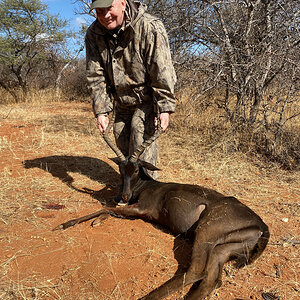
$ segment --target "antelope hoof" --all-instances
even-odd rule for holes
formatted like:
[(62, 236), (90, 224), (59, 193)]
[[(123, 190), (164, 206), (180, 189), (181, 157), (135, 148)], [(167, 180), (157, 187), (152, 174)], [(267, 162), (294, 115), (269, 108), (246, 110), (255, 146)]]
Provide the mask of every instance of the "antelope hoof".
[(96, 227), (100, 225), (101, 225), (102, 222), (108, 218), (108, 215), (102, 215), (96, 218), (96, 219), (92, 221), (91, 225), (92, 227)]
[(64, 230), (64, 227), (62, 223), (61, 225), (59, 225), (52, 229), (52, 231), (63, 230)]

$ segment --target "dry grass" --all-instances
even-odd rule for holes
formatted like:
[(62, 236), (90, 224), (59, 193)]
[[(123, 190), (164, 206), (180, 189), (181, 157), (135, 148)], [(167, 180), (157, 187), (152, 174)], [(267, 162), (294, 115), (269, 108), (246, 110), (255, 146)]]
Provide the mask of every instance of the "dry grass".
[[(178, 264), (184, 265), (188, 263), (190, 246), (179, 238), (175, 238), (155, 227), (140, 220), (107, 219), (100, 227), (91, 229), (88, 224), (82, 224), (64, 232), (50, 232), (52, 228), (63, 221), (100, 208), (99, 201), (103, 203), (115, 194), (119, 183), (116, 165), (109, 158), (114, 156), (99, 136), (89, 104), (79, 103), (49, 102), (46, 98), (40, 102), (4, 105), (0, 106), (0, 152), (0, 299), (138, 299), (173, 276)], [(237, 271), (229, 264), (225, 269), (222, 287), (212, 295), (212, 299), (262, 299), (261, 292), (268, 292), (278, 295), (280, 299), (297, 300), (299, 295), (299, 230), (300, 172), (282, 170), (275, 164), (265, 165), (259, 156), (229, 150), (228, 141), (229, 137), (213, 141), (214, 133), (221, 128), (212, 127), (212, 120), (219, 117), (212, 111), (208, 111), (197, 120), (192, 119), (201, 130), (189, 132), (182, 127), (174, 114), (169, 130), (160, 139), (160, 166), (162, 170), (160, 177), (161, 181), (174, 181), (204, 185), (240, 199), (260, 215), (272, 230), (270, 243), (262, 257), (252, 265)], [(45, 204), (65, 205), (65, 209), (55, 210), (46, 209)], [(186, 293), (185, 289), (177, 293), (178, 298)], [(179, 106), (178, 117), (183, 112)]]
[[(266, 100), (267, 107), (265, 113), (262, 108), (259, 112), (255, 123), (251, 125), (246, 122), (235, 121), (230, 122), (227, 115), (223, 109), (218, 108), (218, 94), (200, 96), (197, 92), (197, 87), (192, 87), (182, 91), (179, 95), (180, 101), (176, 113), (176, 118), (172, 125), (175, 130), (183, 135), (190, 133), (196, 134), (203, 147), (210, 150), (223, 153), (227, 155), (236, 152), (244, 153), (248, 156), (253, 156), (256, 158), (258, 153), (263, 164), (277, 164), (286, 169), (300, 169), (300, 95), (295, 96), (296, 98), (287, 105), (282, 113), (282, 108), (283, 98), (278, 91), (276, 98)], [(230, 98), (229, 103), (235, 104), (234, 98)]]

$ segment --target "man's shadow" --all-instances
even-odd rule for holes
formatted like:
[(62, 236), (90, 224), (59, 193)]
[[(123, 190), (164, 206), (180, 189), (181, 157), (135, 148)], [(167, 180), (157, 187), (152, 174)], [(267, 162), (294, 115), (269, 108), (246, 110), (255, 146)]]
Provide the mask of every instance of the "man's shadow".
[[(114, 206), (113, 197), (119, 192), (120, 176), (110, 165), (96, 158), (84, 156), (63, 156), (56, 155), (52, 156), (42, 157), (30, 160), (23, 161), (24, 168), (28, 169), (35, 168), (39, 168), (49, 173), (54, 177), (58, 178), (69, 187), (79, 192), (89, 194), (104, 205), (109, 206)], [(103, 189), (97, 191), (86, 187), (82, 189), (77, 188), (74, 184), (74, 178), (69, 173), (80, 173), (81, 174), (93, 180), (106, 185)]]

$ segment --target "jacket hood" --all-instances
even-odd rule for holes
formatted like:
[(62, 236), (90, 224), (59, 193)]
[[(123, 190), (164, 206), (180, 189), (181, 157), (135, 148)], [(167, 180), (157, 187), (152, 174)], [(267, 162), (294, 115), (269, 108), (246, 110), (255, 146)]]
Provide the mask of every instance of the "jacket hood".
[[(128, 0), (126, 1), (125, 20), (125, 30), (129, 27), (133, 28), (134, 26), (145, 12), (146, 12), (147, 8), (146, 4), (139, 2), (141, 1)], [(104, 35), (110, 31), (100, 24), (100, 23), (97, 18), (90, 26), (88, 30), (91, 30), (94, 34)]]

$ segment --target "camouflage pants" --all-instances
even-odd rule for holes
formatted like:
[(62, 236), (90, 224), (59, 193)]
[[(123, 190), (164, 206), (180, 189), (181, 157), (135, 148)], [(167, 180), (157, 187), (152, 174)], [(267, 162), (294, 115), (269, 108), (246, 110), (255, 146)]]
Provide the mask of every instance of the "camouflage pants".
[[(116, 116), (114, 126), (114, 134), (117, 145), (124, 155), (127, 156), (131, 155), (136, 150), (138, 146), (142, 144), (144, 140), (153, 135), (155, 128), (155, 119), (156, 115), (153, 103), (147, 103), (133, 108), (126, 108), (116, 105)], [(146, 148), (139, 158), (142, 160), (148, 162), (155, 166), (157, 165), (158, 153), (158, 147), (156, 142), (153, 142), (150, 146)], [(157, 179), (157, 171), (147, 171), (148, 175), (150, 175), (153, 179)]]

